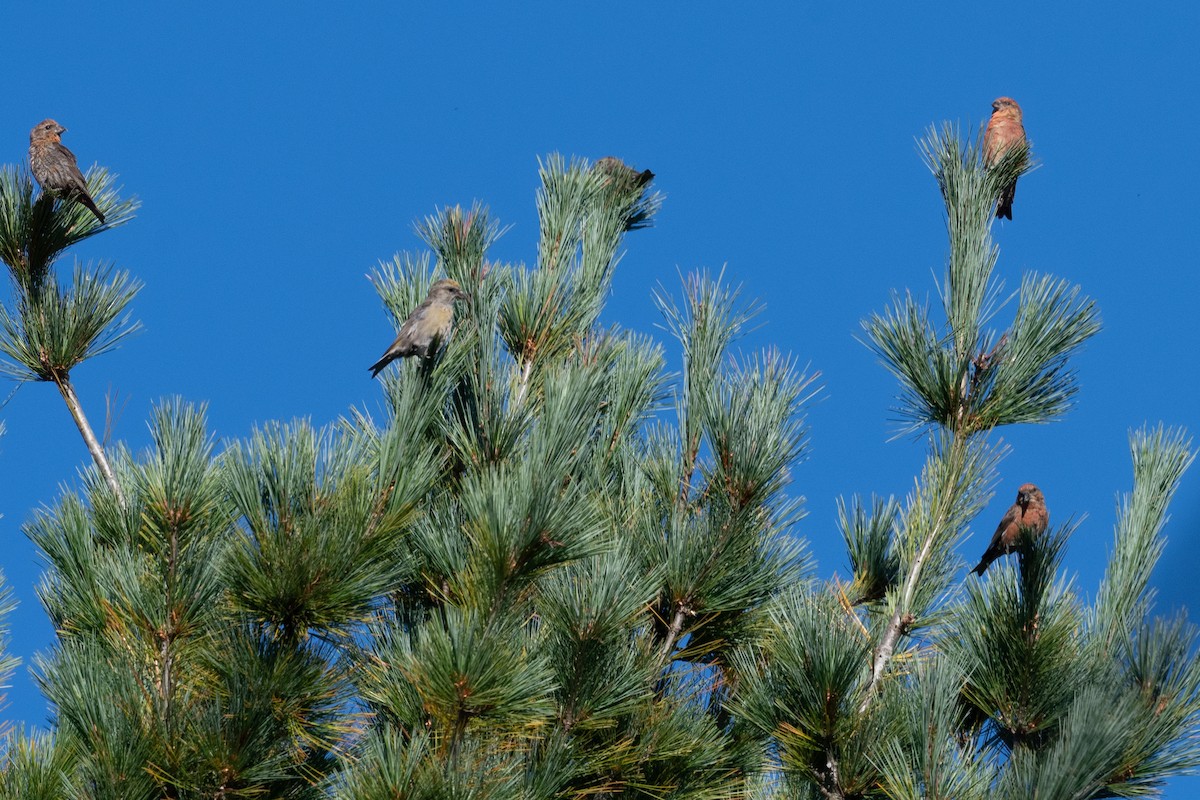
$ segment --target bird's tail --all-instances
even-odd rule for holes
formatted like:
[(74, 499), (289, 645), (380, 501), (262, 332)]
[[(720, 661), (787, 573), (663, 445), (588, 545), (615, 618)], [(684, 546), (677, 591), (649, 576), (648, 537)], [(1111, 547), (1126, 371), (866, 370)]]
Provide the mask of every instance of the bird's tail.
[(79, 193), (76, 198), (79, 202), (89, 209), (97, 218), (101, 224), (105, 223), (105, 216), (97, 207), (91, 197), (84, 193)]
[(369, 367), (371, 371), (371, 378), (375, 378), (394, 358), (391, 354), (387, 354)]
[(996, 213), (996, 218), (1001, 218), (1012, 219), (1012, 207), (1015, 196), (1015, 183), (1005, 189), (1002, 193), (997, 204)]
[(970, 572), (979, 576), (982, 576), (988, 567), (990, 563), (987, 559), (984, 559), (975, 567)]
[(634, 182), (635, 188), (640, 188), (644, 186), (654, 179), (655, 175), (651, 170), (647, 169), (636, 175)]

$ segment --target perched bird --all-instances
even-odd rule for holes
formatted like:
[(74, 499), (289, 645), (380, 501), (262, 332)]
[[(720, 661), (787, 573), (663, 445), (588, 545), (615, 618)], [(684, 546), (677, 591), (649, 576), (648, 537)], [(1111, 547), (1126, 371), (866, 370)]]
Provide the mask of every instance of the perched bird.
[(1035, 484), (1027, 483), (1020, 487), (1015, 503), (1008, 510), (1000, 522), (982, 559), (972, 572), (981, 576), (995, 559), (1018, 548), (1026, 535), (1035, 536), (1045, 531), (1049, 517), (1043, 494)]
[(655, 177), (654, 173), (648, 169), (638, 172), (617, 158), (608, 156), (599, 159), (593, 164), (592, 171), (603, 177), (605, 195), (624, 216), (623, 229), (627, 231), (648, 227), (650, 217), (657, 211), (653, 199), (646, 201), (645, 188)]
[(395, 359), (418, 355), (424, 358), (430, 355), (431, 349), (444, 342), (451, 332), (454, 301), (470, 298), (455, 280), (443, 279), (432, 284), (427, 296), (408, 317), (402, 325), (396, 339), (379, 360), (370, 367), (373, 379), (386, 366)]
[[(985, 131), (984, 146), (986, 164), (991, 168), (1012, 148), (1023, 143), (1026, 137), (1022, 122), (1022, 112), (1017, 102), (1008, 97), (998, 97), (992, 104), (993, 111)], [(1015, 195), (1015, 180), (1002, 190), (996, 209), (996, 217), (1012, 218), (1012, 205)]]
[(102, 224), (106, 218), (97, 207), (89, 193), (83, 176), (77, 165), (76, 156), (61, 143), (61, 134), (67, 130), (52, 119), (45, 119), (31, 130), (29, 154), (32, 173), (43, 190), (52, 194), (81, 203), (91, 211)]
[(625, 164), (617, 157), (607, 156), (597, 160), (593, 165), (593, 169), (608, 176), (610, 181), (619, 181), (626, 184), (630, 187), (640, 189), (651, 181), (656, 176), (649, 169), (638, 172)]

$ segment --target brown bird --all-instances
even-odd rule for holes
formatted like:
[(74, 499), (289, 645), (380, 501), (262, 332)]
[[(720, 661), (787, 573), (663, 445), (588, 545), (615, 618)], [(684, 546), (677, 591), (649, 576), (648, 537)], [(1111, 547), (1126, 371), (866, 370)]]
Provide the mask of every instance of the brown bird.
[(86, 207), (104, 224), (105, 218), (93, 201), (73, 153), (61, 143), (61, 134), (68, 130), (52, 119), (45, 119), (31, 130), (29, 154), (32, 173), (44, 192), (79, 202)]
[[(1022, 122), (1022, 112), (1016, 101), (1008, 97), (1000, 97), (992, 102), (993, 111), (985, 131), (984, 140), (985, 159), (987, 166), (992, 167), (1012, 148), (1023, 143), (1026, 138)], [(1012, 218), (1012, 204), (1015, 197), (1015, 180), (1002, 190), (996, 209), (996, 217)]]
[(463, 291), (455, 280), (443, 279), (432, 284), (427, 296), (408, 317), (402, 325), (396, 339), (379, 360), (370, 367), (373, 379), (385, 367), (395, 359), (418, 355), (424, 358), (444, 342), (451, 332), (454, 302), (460, 299), (469, 299), (469, 295)]
[(972, 572), (981, 576), (995, 559), (1011, 552), (1020, 546), (1024, 536), (1035, 536), (1044, 532), (1048, 524), (1049, 516), (1041, 490), (1033, 484), (1027, 483), (1020, 487), (1015, 503), (1008, 510), (1000, 522), (982, 559)]
[(610, 181), (619, 181), (628, 185), (632, 188), (641, 188), (650, 182), (656, 175), (648, 169), (639, 172), (625, 164), (617, 157), (607, 156), (597, 160), (594, 164), (593, 169), (608, 176)]

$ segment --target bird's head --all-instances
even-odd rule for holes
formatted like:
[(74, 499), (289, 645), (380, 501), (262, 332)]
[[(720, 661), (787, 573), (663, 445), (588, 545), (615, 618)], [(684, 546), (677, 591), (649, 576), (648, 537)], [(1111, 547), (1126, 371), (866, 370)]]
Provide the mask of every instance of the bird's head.
[(1028, 483), (1021, 486), (1019, 490), (1017, 500), (1020, 505), (1025, 506), (1034, 501), (1042, 502), (1043, 498), (1041, 490), (1034, 484)]
[(1011, 116), (1020, 119), (1021, 115), (1021, 110), (1016, 101), (1009, 97), (1003, 96), (994, 100), (992, 104), (993, 114), (999, 113), (1005, 116)]
[(442, 279), (431, 285), (429, 292), (429, 298), (446, 303), (452, 303), (461, 299), (470, 300), (470, 295), (463, 290), (457, 281), (450, 279)]
[(606, 156), (598, 159), (593, 163), (593, 168), (599, 170), (606, 172), (614, 172), (627, 167), (620, 160), (613, 156)]
[(48, 137), (57, 137), (68, 130), (52, 119), (45, 119), (33, 128), (30, 135), (31, 140)]

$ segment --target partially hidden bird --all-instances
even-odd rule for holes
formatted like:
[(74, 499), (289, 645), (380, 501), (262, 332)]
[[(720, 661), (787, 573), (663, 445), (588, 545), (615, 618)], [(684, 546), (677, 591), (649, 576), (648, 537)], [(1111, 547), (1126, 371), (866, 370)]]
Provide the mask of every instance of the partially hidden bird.
[(994, 560), (1019, 548), (1026, 536), (1033, 537), (1044, 532), (1048, 524), (1049, 516), (1042, 491), (1033, 483), (1025, 483), (1020, 488), (1015, 501), (1002, 518), (981, 561), (971, 572), (981, 576)]
[(45, 119), (32, 128), (30, 135), (29, 159), (32, 173), (43, 190), (57, 196), (77, 202), (88, 208), (102, 224), (106, 217), (97, 207), (89, 193), (75, 156), (61, 141), (61, 136), (67, 129), (52, 119)]
[(379, 360), (370, 367), (373, 379), (385, 367), (395, 359), (416, 355), (426, 358), (446, 341), (452, 328), (454, 302), (470, 298), (453, 279), (441, 279), (432, 284), (426, 298), (414, 309), (403, 323), (395, 340)]
[[(1008, 97), (1000, 97), (992, 102), (993, 111), (986, 128), (984, 136), (984, 146), (985, 160), (988, 167), (993, 167), (1010, 149), (1023, 143), (1026, 137), (1022, 122), (1022, 111), (1016, 101)], [(995, 215), (1011, 220), (1016, 181), (1014, 180), (1003, 188), (997, 203)]]
[(607, 156), (597, 160), (593, 165), (593, 169), (602, 174), (606, 175), (610, 181), (618, 181), (632, 188), (640, 189), (654, 179), (655, 175), (651, 170), (647, 169), (639, 172), (627, 165), (618, 158), (611, 156)]

